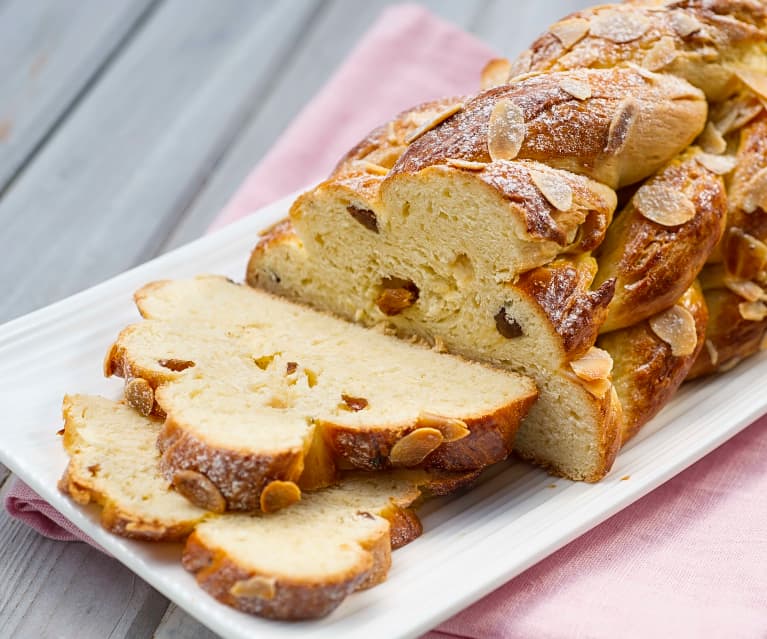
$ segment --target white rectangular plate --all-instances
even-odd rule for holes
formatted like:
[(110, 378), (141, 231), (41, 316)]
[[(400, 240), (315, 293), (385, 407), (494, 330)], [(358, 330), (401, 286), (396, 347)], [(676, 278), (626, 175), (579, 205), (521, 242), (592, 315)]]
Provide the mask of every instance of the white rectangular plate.
[(103, 379), (100, 367), (105, 350), (123, 327), (139, 318), (131, 300), (133, 291), (150, 280), (219, 272), (241, 280), (249, 251), (256, 242), (257, 232), (284, 216), (290, 200), (283, 200), (248, 218), (77, 295), (0, 327), (0, 460), (79, 527), (132, 570), (211, 629), (228, 638), (276, 637), (389, 638), (418, 636), (649, 492), (705, 455), (767, 411), (767, 396), (762, 385), (767, 374), (767, 353), (757, 355), (727, 374), (685, 386), (669, 406), (622, 451), (610, 475), (597, 485), (568, 482), (516, 461), (500, 465), (486, 474), (474, 491), (428, 503), (422, 511), (425, 535), (396, 553), (389, 580), (376, 588), (350, 596), (330, 617), (314, 622), (278, 623), (247, 616), (220, 604), (200, 590), (178, 562), (180, 547), (172, 544), (144, 544), (113, 537), (99, 526), (97, 508), (79, 508), (57, 491), (56, 484), (67, 462), (59, 439), (61, 397), (68, 392), (96, 393), (117, 399), (121, 391), (121, 381)]

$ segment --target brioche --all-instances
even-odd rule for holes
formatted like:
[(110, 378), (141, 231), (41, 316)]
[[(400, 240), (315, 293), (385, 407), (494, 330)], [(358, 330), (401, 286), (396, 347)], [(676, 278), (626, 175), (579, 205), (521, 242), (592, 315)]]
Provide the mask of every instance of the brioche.
[(95, 502), (102, 506), (101, 522), (107, 530), (121, 536), (150, 541), (174, 541), (189, 536), (183, 554), (183, 565), (195, 574), (200, 585), (216, 598), (243, 611), (278, 619), (302, 619), (327, 615), (351, 592), (376, 585), (385, 579), (391, 562), (391, 549), (402, 546), (421, 534), (421, 525), (411, 506), (428, 494), (443, 494), (469, 484), (478, 473), (434, 474), (418, 471), (350, 475), (338, 485), (306, 496), (291, 508), (271, 515), (219, 515), (195, 507), (170, 487), (158, 469), (159, 454), (154, 443), (160, 424), (124, 404), (94, 396), (76, 395), (64, 399), (64, 445), (71, 459), (59, 487), (79, 503)]
[[(107, 356), (108, 373), (124, 376), (129, 386), (139, 379), (150, 389), (165, 422), (158, 436), (163, 472), (186, 496), (202, 506), (222, 502), (227, 510), (250, 510), (299, 497), (298, 487), (311, 490), (333, 482), (338, 466), (377, 470), (393, 467), (415, 467), (459, 471), (478, 469), (508, 457), (518, 423), (537, 395), (532, 380), (465, 361), (362, 328), (217, 277), (204, 277), (191, 280), (150, 284), (135, 295), (145, 321), (124, 329)], [(147, 412), (143, 400), (137, 407)]]

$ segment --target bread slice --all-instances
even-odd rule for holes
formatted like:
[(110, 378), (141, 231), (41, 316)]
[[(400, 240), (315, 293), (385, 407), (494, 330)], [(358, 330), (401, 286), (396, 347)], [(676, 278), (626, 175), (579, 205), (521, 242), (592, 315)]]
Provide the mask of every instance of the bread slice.
[(64, 445), (71, 459), (59, 486), (78, 503), (96, 502), (102, 506), (102, 524), (114, 534), (142, 540), (169, 541), (182, 539), (194, 530), (183, 552), (183, 565), (196, 575), (201, 587), (223, 602), (250, 613), (278, 619), (302, 619), (326, 615), (354, 590), (370, 587), (385, 580), (391, 561), (391, 550), (415, 539), (423, 529), (411, 506), (429, 494), (443, 494), (469, 484), (478, 474), (433, 474), (422, 471), (396, 471), (392, 473), (361, 473), (344, 478), (339, 485), (308, 495), (292, 508), (270, 515), (218, 515), (195, 507), (171, 488), (159, 470), (155, 439), (160, 425), (124, 404), (94, 396), (75, 395), (64, 398)]
[(204, 277), (191, 280), (153, 283), (136, 294), (137, 303), (146, 320), (123, 331), (107, 356), (107, 371), (126, 378), (126, 396), (146, 414), (159, 409), (166, 419), (157, 441), (162, 452), (161, 467), (167, 478), (198, 505), (217, 510), (269, 510), (299, 497), (298, 487), (311, 490), (333, 482), (339, 466), (372, 470), (412, 467), (457, 471), (476, 470), (507, 457), (520, 420), (537, 396), (531, 379), (459, 359), (358, 326), (217, 277)]
[(58, 487), (80, 504), (95, 503), (101, 506), (101, 520), (103, 527), (115, 534), (136, 539), (149, 540), (177, 540), (186, 537), (197, 524), (211, 513), (197, 507), (169, 487), (168, 481), (158, 472), (159, 452), (155, 443), (162, 424), (145, 418), (129, 406), (96, 396), (73, 395), (64, 397), (63, 408), (64, 426), (63, 443), (70, 460)]

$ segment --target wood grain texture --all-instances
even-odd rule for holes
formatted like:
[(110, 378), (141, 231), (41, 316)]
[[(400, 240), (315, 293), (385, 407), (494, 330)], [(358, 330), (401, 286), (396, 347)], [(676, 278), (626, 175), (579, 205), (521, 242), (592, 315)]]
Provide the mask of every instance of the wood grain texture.
[[(98, 637), (135, 638), (149, 637), (161, 619), (167, 606), (167, 600), (117, 561), (82, 543), (55, 542), (41, 537), (19, 522), (11, 519), (4, 510), (0, 513), (0, 639), (71, 637), (92, 638)], [(5, 497), (7, 486), (0, 493), (0, 499)]]
[[(297, 114), (321, 88), (384, 8), (394, 3), (384, 0), (337, 0), (325, 4), (323, 11), (312, 24), (301, 43), (286, 62), (269, 93), (253, 113), (237, 140), (218, 164), (162, 247), (163, 252), (179, 246), (200, 236), (254, 167), (279, 137)], [(460, 26), (467, 27), (480, 15), (488, 0), (429, 0), (421, 3), (438, 15)]]
[[(105, 279), (153, 256), (180, 214), (203, 183), (223, 151), (237, 135), (245, 113), (258, 98), (258, 74), (272, 75), (278, 69), (284, 50), (294, 45), (302, 28), (302, 16), (310, 15), (316, 0), (299, 0), (289, 3), (243, 0), (212, 2), (205, 0), (167, 0), (124, 48), (96, 84), (0, 200), (0, 254), (14, 269), (0, 269), (0, 322), (21, 314)], [(281, 12), (282, 20), (269, 20), (272, 11)]]
[(79, 97), (99, 73), (104, 71), (112, 57), (155, 4), (157, 0), (82, 0), (74, 4), (51, 1), (8, 0), (0, 5), (0, 192), (29, 159), (54, 128), (66, 117)]
[(165, 615), (161, 621), (154, 634), (153, 639), (214, 639), (219, 636), (214, 633), (173, 603), (170, 603)]

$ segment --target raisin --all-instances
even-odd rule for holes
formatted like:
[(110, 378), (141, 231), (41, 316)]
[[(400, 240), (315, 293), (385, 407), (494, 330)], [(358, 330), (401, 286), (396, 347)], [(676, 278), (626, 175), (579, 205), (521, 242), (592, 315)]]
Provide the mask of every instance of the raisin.
[(377, 218), (375, 213), (371, 210), (350, 205), (347, 206), (347, 210), (352, 217), (363, 226), (374, 233), (379, 233)]
[(523, 331), (521, 326), (514, 318), (509, 315), (505, 307), (501, 307), (494, 317), (497, 330), (504, 337), (509, 339), (518, 337), (523, 335)]

